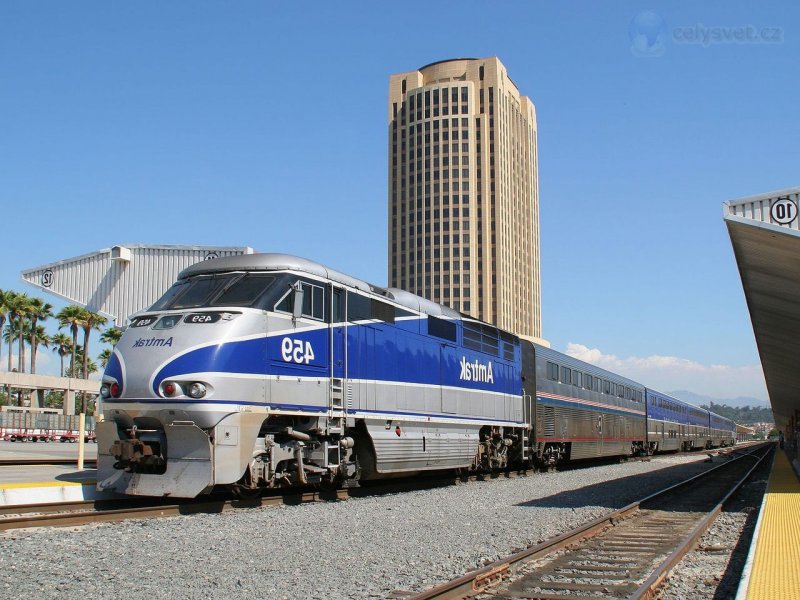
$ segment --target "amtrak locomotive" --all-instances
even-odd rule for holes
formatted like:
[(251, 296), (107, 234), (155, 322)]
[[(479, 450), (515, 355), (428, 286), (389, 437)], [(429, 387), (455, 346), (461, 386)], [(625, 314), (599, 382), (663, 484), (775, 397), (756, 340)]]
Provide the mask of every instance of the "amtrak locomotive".
[(191, 497), (225, 487), (241, 494), (257, 493), (261, 488), (313, 484), (347, 487), (362, 481), (444, 469), (484, 472), (600, 456), (625, 456), (675, 449), (677, 444), (707, 447), (735, 443), (733, 423), (694, 407), (707, 421), (701, 435), (670, 411), (652, 412), (667, 400), (684, 405), (634, 382), (530, 342), (402, 290), (380, 288), (307, 260), (278, 253), (212, 259), (186, 268), (165, 295), (148, 310), (133, 316), (107, 365), (101, 389), (104, 420), (98, 424), (98, 489), (128, 494)]

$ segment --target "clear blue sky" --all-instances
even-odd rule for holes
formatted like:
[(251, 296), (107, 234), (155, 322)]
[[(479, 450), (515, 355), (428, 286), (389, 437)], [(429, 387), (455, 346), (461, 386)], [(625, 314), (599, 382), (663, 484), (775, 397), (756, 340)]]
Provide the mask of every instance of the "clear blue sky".
[[(293, 252), (379, 284), (386, 284), (386, 109), (389, 75), (445, 58), (499, 56), (524, 95), (532, 97), (538, 112), (544, 334), (555, 348), (593, 357), (663, 389), (687, 389), (720, 397), (764, 395), (757, 353), (736, 267), (722, 218), (723, 200), (799, 184), (798, 77), (800, 8), (793, 2), (438, 2), (303, 2), (5, 2), (0, 4), (0, 288), (39, 293), (18, 280), (21, 270), (121, 243), (250, 245), (259, 251)], [(654, 32), (661, 36), (642, 53), (630, 34)], [(705, 43), (687, 43), (690, 32), (718, 32)], [(733, 30), (750, 27), (757, 38), (735, 41)]]

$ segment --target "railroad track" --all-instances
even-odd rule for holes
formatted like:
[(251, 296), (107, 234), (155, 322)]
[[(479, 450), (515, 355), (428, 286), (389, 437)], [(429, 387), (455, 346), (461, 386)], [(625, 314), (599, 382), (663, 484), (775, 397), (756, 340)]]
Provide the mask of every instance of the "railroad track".
[[(22, 459), (0, 459), (0, 467), (38, 466), (51, 465), (77, 465), (77, 458), (44, 458)], [(95, 466), (97, 461), (94, 459), (84, 459), (84, 466)]]
[(703, 473), (570, 531), (482, 568), (413, 596), (414, 600), (465, 598), (518, 598), (547, 600), (594, 597), (613, 598), (652, 598), (668, 574), (693, 547), (721, 511), (723, 506), (763, 460), (772, 453), (775, 444), (766, 444), (745, 452), (732, 452), (726, 456), (727, 461)]
[(222, 513), (233, 509), (246, 507), (250, 508), (346, 499), (347, 495), (344, 491), (327, 492), (313, 491), (306, 491), (267, 496), (245, 500), (217, 497), (168, 501), (161, 499), (124, 499), (90, 500), (66, 503), (34, 504), (3, 507), (0, 511), (0, 531), (34, 527), (58, 527), (77, 526), (103, 522), (116, 522), (129, 519), (162, 517), (206, 513)]
[[(515, 477), (527, 473), (512, 471), (488, 475), (473, 475), (466, 478), (451, 476), (393, 480), (363, 487), (324, 492), (319, 490), (280, 492), (273, 493), (249, 500), (235, 500), (228, 497), (214, 496), (197, 499), (170, 499), (128, 498), (76, 501), (67, 503), (59, 503), (0, 506), (0, 532), (21, 528), (53, 526), (58, 527), (75, 526), (101, 522), (116, 522), (134, 518), (150, 518), (205, 513), (219, 513), (236, 508), (270, 506), (346, 499), (350, 497), (360, 497), (453, 485), (460, 481), (501, 477)], [(32, 465), (73, 464), (75, 460), (61, 459), (13, 459), (0, 462), (0, 466), (25, 466)]]
[[(102, 522), (116, 522), (129, 519), (162, 517), (206, 513), (219, 513), (238, 508), (253, 508), (283, 505), (292, 505), (313, 502), (346, 500), (351, 497), (362, 497), (455, 485), (461, 480), (455, 476), (446, 477), (412, 478), (380, 482), (363, 487), (325, 491), (321, 490), (294, 490), (267, 492), (263, 496), (250, 499), (233, 499), (229, 496), (215, 495), (192, 499), (178, 499), (126, 497), (56, 503), (0, 506), (0, 531), (34, 527), (59, 527), (76, 526)], [(510, 472), (485, 477), (515, 477), (518, 473)]]

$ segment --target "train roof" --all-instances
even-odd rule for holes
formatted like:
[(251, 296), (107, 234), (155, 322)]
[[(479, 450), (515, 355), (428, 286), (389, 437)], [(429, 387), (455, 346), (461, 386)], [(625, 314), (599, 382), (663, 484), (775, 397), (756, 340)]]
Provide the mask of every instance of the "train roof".
[(528, 342), (534, 346), (536, 354), (567, 367), (579, 370), (597, 376), (601, 376), (605, 378), (640, 390), (644, 390), (644, 386), (640, 383), (592, 364), (573, 357), (553, 349), (541, 345), (534, 342)]
[(238, 271), (294, 271), (316, 275), (359, 290), (377, 294), (415, 311), (451, 319), (462, 319), (461, 314), (453, 309), (426, 299), (406, 291), (395, 288), (382, 288), (332, 269), (313, 261), (292, 255), (276, 253), (261, 253), (226, 257), (199, 262), (184, 269), (178, 276), (179, 280), (198, 275)]

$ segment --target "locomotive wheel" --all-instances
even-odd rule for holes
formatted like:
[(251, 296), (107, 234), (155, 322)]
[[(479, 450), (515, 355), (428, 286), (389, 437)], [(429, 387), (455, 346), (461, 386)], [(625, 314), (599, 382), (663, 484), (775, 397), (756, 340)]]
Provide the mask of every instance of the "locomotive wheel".
[(242, 484), (238, 483), (232, 485), (231, 490), (233, 495), (237, 500), (244, 501), (252, 501), (260, 497), (262, 492), (261, 488), (252, 488)]
[(258, 487), (253, 487), (249, 469), (248, 469), (240, 480), (231, 486), (231, 492), (235, 498), (241, 501), (252, 501), (260, 497), (262, 493), (262, 489)]

